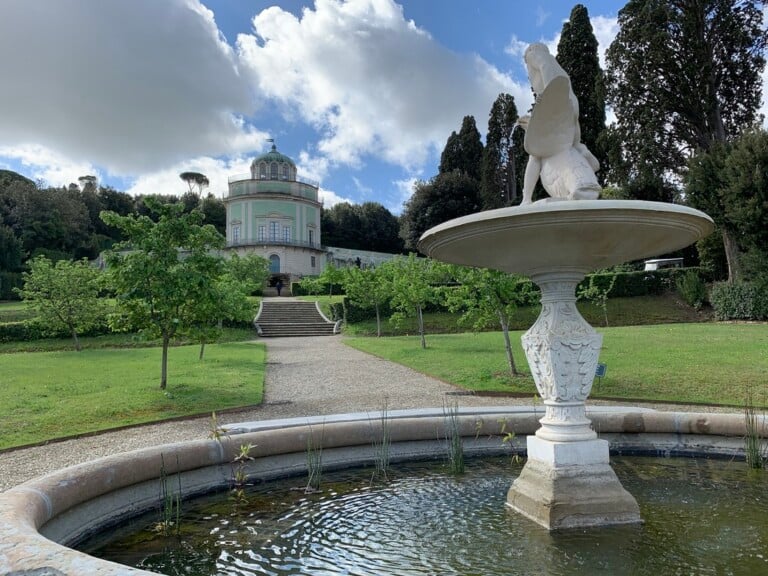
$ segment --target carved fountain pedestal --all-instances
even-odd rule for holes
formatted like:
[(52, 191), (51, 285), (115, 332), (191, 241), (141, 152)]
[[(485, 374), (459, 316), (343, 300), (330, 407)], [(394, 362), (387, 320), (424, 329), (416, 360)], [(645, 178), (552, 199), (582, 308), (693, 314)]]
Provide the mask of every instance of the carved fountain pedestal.
[(582, 317), (576, 307), (575, 288), (588, 272), (629, 261), (668, 253), (684, 247), (709, 234), (715, 225), (706, 214), (684, 206), (652, 202), (608, 200), (548, 200), (522, 206), (488, 211), (452, 220), (428, 230), (422, 237), (418, 248), (429, 257), (456, 264), (483, 267), (529, 276), (541, 289), (542, 312), (533, 326), (522, 337), (523, 347), (535, 382), (545, 408), (539, 431), (527, 438), (527, 463), (507, 494), (507, 505), (550, 530), (556, 529), (641, 522), (639, 509), (634, 497), (623, 488), (609, 464), (609, 442), (599, 439), (586, 415), (585, 401), (590, 394), (603, 339)]

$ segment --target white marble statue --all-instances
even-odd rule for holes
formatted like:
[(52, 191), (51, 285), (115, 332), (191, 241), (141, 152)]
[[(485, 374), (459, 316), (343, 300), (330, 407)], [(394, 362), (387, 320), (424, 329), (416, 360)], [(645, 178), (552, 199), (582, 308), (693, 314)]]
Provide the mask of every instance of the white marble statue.
[(581, 141), (578, 100), (574, 94), (568, 76), (544, 44), (534, 43), (526, 49), (525, 57), (529, 78), (537, 98), (532, 114), (518, 118), (518, 124), (526, 130), (524, 146), (529, 155), (524, 179), (523, 204), (531, 203), (534, 186), (540, 177), (544, 188), (552, 198), (573, 200), (578, 199), (596, 199), (602, 190), (595, 175), (600, 163)]

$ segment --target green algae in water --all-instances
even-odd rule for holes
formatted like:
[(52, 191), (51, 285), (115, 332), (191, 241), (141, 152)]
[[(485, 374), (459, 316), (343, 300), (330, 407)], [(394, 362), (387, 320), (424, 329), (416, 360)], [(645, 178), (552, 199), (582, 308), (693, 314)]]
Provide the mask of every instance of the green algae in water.
[(249, 505), (235, 507), (223, 493), (184, 504), (180, 537), (164, 537), (150, 531), (155, 517), (146, 517), (117, 532), (111, 541), (80, 547), (95, 556), (170, 575), (337, 574), (372, 575), (497, 575), (689, 574), (748, 575), (768, 573), (768, 474), (750, 472), (744, 463), (717, 460), (613, 457), (612, 464), (623, 484), (639, 501), (644, 524), (550, 533), (505, 507), (506, 491), (523, 466), (503, 457), (468, 461), (466, 475), (457, 478), (435, 463), (416, 463), (393, 468), (391, 483), (370, 486), (370, 469), (325, 474), (322, 493), (308, 495), (295, 490), (297, 479), (268, 482), (249, 491)]

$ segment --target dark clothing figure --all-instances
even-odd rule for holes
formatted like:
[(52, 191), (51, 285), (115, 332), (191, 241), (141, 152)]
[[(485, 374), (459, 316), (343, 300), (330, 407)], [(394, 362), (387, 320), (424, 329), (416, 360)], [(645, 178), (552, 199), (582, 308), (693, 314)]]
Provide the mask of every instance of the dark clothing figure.
[(283, 287), (283, 284), (281, 280), (278, 280), (276, 287), (278, 295), (279, 296), (281, 295), (281, 291)]

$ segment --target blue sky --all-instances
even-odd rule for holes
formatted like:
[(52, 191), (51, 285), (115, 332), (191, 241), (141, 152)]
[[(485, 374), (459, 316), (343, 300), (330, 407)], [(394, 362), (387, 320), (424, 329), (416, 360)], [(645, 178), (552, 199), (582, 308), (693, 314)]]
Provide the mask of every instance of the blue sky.
[[(399, 214), (415, 180), (435, 175), (440, 153), (451, 131), (459, 129), (464, 115), (473, 114), (484, 137), (490, 105), (500, 92), (511, 92), (522, 112), (530, 105), (531, 95), (522, 61), (522, 50), (529, 42), (542, 41), (553, 47), (574, 3), (561, 1), (461, 0), (295, 0), (272, 2), (257, 0), (55, 0), (4, 0), (0, 6), (0, 77), (11, 80), (0, 91), (0, 166), (53, 185), (67, 184), (86, 174), (98, 175), (100, 182), (131, 193), (184, 193), (186, 186), (177, 175), (188, 169), (208, 174), (214, 195), (225, 194), (227, 176), (246, 172), (252, 158), (268, 149), (267, 138), (274, 138), (279, 150), (295, 159), (301, 176), (320, 181), (324, 203), (377, 201)], [(616, 34), (616, 15), (624, 2), (603, 0), (586, 3), (602, 50)]]

